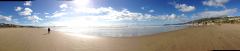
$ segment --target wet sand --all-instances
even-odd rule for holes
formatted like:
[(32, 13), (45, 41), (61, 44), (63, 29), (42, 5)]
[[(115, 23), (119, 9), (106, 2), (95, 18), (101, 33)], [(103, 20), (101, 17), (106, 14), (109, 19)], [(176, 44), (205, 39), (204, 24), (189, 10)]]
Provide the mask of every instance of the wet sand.
[(45, 29), (31, 28), (0, 28), (0, 51), (199, 51), (220, 50), (236, 50), (236, 49), (240, 50), (240, 25), (238, 24), (223, 24), (225, 25), (217, 26), (218, 25), (212, 26), (191, 27), (185, 29), (174, 31), (161, 33), (153, 35), (148, 36), (134, 37), (116, 38), (106, 37), (102, 37), (90, 36), (75, 34), (59, 32), (54, 31), (49, 34), (47, 34), (47, 30)]

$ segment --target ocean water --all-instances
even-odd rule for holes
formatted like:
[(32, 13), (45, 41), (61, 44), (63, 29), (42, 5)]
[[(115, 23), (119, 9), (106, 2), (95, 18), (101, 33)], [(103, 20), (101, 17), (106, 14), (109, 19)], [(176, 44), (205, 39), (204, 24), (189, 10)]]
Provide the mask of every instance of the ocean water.
[(179, 26), (136, 26), (120, 27), (68, 27), (54, 28), (54, 30), (68, 33), (80, 34), (94, 36), (100, 36), (115, 37), (127, 37), (138, 36), (142, 36), (156, 34), (158, 33), (172, 31), (182, 29), (186, 27), (187, 26), (181, 25), (177, 25)]

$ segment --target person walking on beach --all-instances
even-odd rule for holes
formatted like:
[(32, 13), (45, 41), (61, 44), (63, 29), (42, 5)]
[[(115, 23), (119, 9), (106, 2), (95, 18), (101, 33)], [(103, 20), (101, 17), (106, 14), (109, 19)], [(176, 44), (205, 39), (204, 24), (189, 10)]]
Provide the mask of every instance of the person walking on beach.
[(48, 29), (48, 33), (50, 33), (51, 29), (49, 27)]

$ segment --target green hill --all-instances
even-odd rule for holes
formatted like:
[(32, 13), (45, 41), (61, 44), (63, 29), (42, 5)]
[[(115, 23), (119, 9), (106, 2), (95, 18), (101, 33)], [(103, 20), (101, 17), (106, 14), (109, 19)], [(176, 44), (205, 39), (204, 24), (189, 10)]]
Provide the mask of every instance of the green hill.
[(240, 23), (240, 16), (237, 16), (233, 17), (216, 17), (208, 18), (204, 18), (196, 20), (191, 21), (184, 24), (204, 24), (202, 25), (209, 24), (217, 24), (228, 23), (233, 24)]

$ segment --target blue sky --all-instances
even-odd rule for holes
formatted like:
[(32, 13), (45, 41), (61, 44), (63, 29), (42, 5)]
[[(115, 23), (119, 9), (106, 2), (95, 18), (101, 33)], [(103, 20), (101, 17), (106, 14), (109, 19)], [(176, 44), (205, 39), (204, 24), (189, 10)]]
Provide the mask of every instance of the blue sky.
[(28, 25), (53, 25), (74, 26), (92, 26), (101, 25), (99, 26), (106, 25), (159, 25), (166, 24), (179, 23), (189, 21), (196, 19), (204, 18), (208, 17), (227, 16), (238, 16), (240, 15), (239, 10), (240, 6), (240, 0), (77, 0), (69, 1), (49, 0), (36, 0), (32, 1), (0, 1), (0, 22), (5, 23), (10, 23)]

